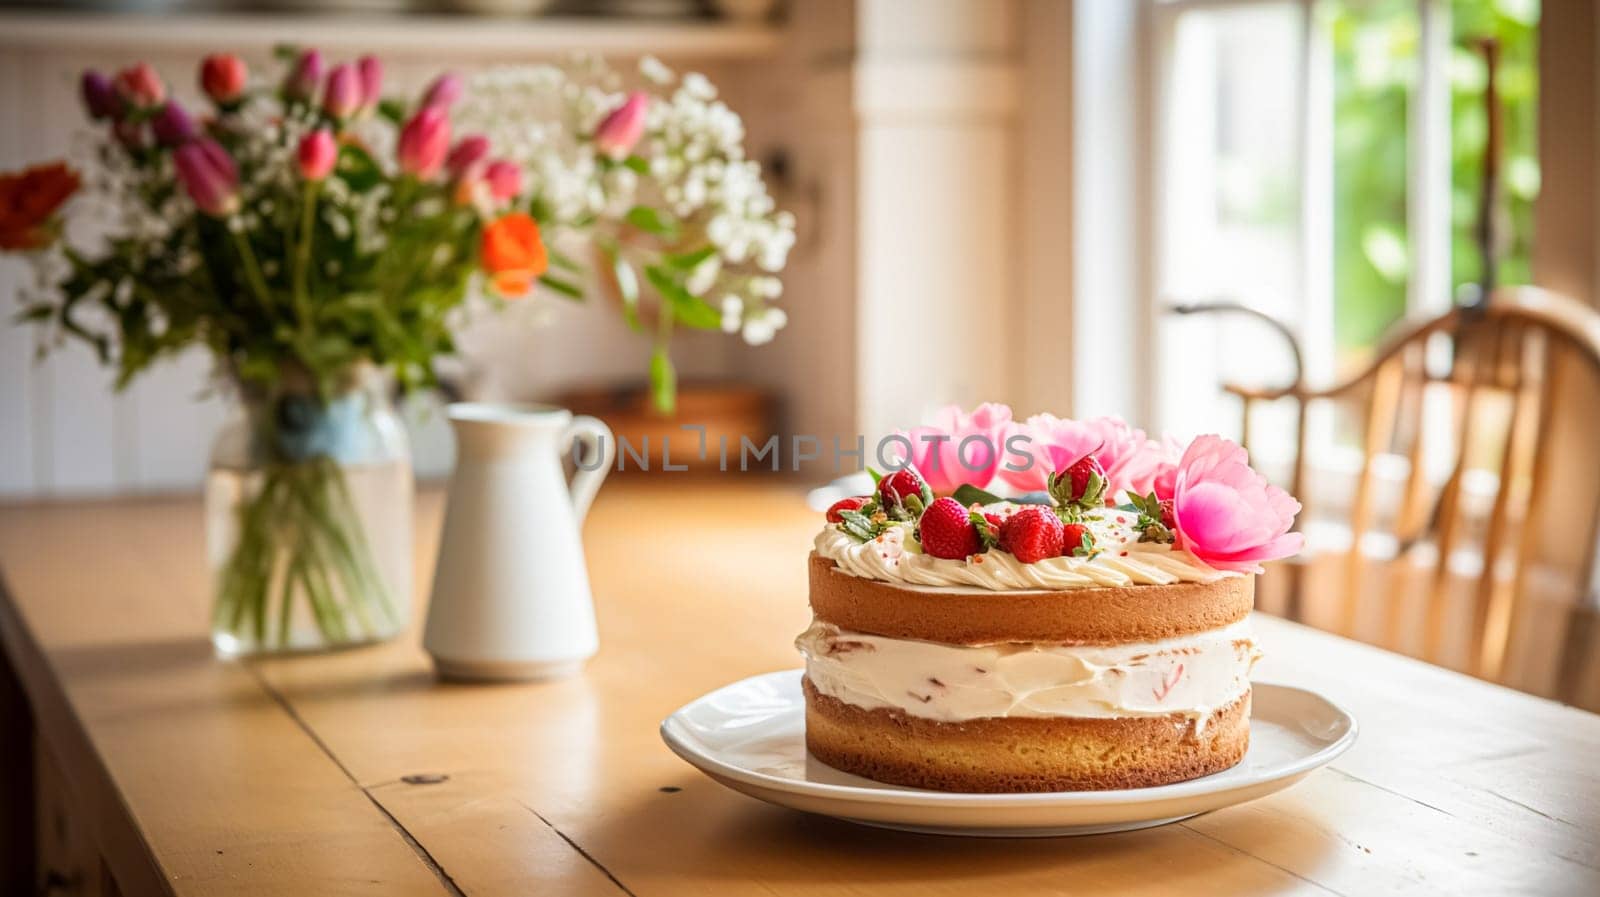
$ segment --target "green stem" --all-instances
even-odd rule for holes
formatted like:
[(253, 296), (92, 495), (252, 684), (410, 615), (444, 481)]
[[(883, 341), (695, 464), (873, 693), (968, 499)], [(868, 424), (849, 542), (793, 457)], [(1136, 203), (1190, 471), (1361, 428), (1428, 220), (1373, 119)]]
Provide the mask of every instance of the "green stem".
[(321, 185), (321, 181), (308, 181), (304, 188), (299, 238), (296, 247), (296, 259), (294, 277), (294, 297), (302, 331), (309, 333), (312, 323), (308, 286), (311, 241), (313, 234), (317, 196)]
[(252, 247), (241, 231), (229, 226), (228, 231), (238, 250), (246, 278), (263, 307), (269, 314), (273, 312), (273, 303), (259, 264)]
[(287, 648), (290, 641), (293, 589), (304, 568), (304, 556), (297, 552), (287, 566), (282, 581), (279, 596), (279, 610), (277, 639), (280, 647)]

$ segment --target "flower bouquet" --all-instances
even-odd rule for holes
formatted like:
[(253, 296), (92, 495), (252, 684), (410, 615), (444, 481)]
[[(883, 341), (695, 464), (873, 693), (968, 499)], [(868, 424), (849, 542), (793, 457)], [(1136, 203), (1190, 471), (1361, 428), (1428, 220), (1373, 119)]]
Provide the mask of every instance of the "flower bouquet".
[[(458, 111), (458, 121), (485, 134), (528, 173), (536, 216), (558, 246), (574, 240), (590, 254), (600, 282), (617, 302), (629, 327), (650, 337), (650, 379), (654, 408), (663, 414), (673, 411), (676, 375), (669, 350), (675, 327), (738, 333), (750, 346), (769, 343), (788, 318), (774, 303), (782, 294), (781, 272), (796, 241), (794, 215), (780, 210), (766, 188), (758, 162), (745, 157), (743, 120), (719, 98), (711, 82), (698, 72), (679, 75), (652, 57), (644, 57), (631, 78), (588, 55), (566, 64), (494, 68), (473, 78)], [(580, 266), (559, 252), (552, 252), (552, 263), (572, 271)]]
[[(103, 127), (79, 198), (110, 231), (97, 246), (63, 239), (56, 212), (81, 186), (78, 174), (59, 164), (0, 179), (0, 248), (32, 251), (43, 288), (23, 316), (89, 343), (116, 371), (119, 386), (164, 357), (198, 344), (209, 349), (240, 399), (238, 416), (215, 444), (207, 490), (208, 534), (216, 577), (212, 635), (230, 653), (321, 648), (384, 639), (405, 625), (409, 600), (411, 472), (404, 433), (390, 402), (390, 381), (404, 388), (434, 383), (434, 360), (452, 351), (457, 312), (479, 284), (497, 302), (547, 292), (576, 299), (585, 295), (585, 266), (547, 247), (550, 232), (589, 238), (607, 260), (607, 278), (629, 277), (638, 258), (652, 288), (665, 298), (650, 362), (659, 405), (670, 407), (675, 386), (665, 342), (674, 322), (715, 329), (724, 318), (693, 289), (716, 250), (686, 216), (613, 196), (577, 215), (558, 192), (571, 181), (529, 166), (529, 142), (556, 141), (605, 175), (651, 167), (630, 150), (651, 132), (650, 103), (622, 95), (587, 94), (594, 115), (552, 118), (544, 129), (507, 141), (510, 153), (496, 157), (491, 134), (451, 137), (466, 83), (453, 73), (441, 76), (415, 99), (384, 97), (382, 64), (372, 56), (328, 67), (314, 50), (284, 53), (286, 72), (270, 83), (252, 83), (243, 61), (225, 53), (205, 58), (197, 76), (208, 108), (194, 116), (147, 65), (135, 65), (110, 78), (91, 71), (81, 81), (87, 112)], [(639, 290), (632, 280), (625, 314), (634, 322)]]

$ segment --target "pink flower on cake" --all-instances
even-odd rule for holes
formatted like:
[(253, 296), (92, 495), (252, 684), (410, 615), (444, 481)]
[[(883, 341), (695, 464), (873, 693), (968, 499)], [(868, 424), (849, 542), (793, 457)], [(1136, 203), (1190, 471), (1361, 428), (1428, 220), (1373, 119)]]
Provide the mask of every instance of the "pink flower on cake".
[[(936, 494), (949, 494), (962, 484), (986, 487), (994, 478), (1003, 456), (1003, 440), (1011, 421), (1011, 409), (1003, 404), (985, 403), (967, 414), (954, 404), (936, 413), (933, 424), (896, 433), (910, 443), (910, 461)], [(898, 438), (889, 444), (902, 458), (906, 446)]]
[(1059, 470), (1063, 470), (1097, 450), (1104, 441), (1104, 437), (1086, 422), (1060, 418), (1044, 413), (1031, 416), (1024, 422), (1011, 424), (1004, 437), (1004, 461), (999, 470), (1000, 478), (1019, 493), (1045, 490), (1048, 475)]
[(1200, 436), (1189, 445), (1176, 467), (1172, 492), (1175, 544), (1214, 568), (1244, 572), (1261, 572), (1260, 562), (1292, 556), (1302, 548), (1303, 535), (1289, 531), (1302, 505), (1249, 467), (1245, 449), (1217, 435)]
[(1163, 465), (1174, 465), (1181, 455), (1181, 446), (1169, 439), (1165, 442), (1158, 442), (1149, 438), (1144, 431), (1133, 427), (1119, 417), (1108, 416), (1087, 420), (1084, 425), (1101, 437), (1101, 444), (1094, 454), (1105, 470), (1108, 483), (1106, 496), (1120, 501), (1124, 491), (1142, 496), (1150, 492)]

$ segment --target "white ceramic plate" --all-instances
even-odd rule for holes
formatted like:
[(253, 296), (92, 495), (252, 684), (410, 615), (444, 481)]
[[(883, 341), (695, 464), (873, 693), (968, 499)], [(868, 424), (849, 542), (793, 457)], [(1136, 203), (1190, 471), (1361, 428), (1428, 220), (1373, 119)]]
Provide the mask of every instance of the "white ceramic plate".
[(1284, 789), (1343, 753), (1356, 739), (1357, 723), (1346, 711), (1313, 692), (1284, 685), (1254, 683), (1250, 746), (1243, 762), (1228, 770), (1195, 780), (1144, 789), (1018, 794), (971, 794), (939, 792), (884, 784), (833, 769), (808, 755), (804, 745), (804, 706), (798, 669), (753, 677), (718, 689), (681, 708), (661, 723), (661, 736), (675, 753), (723, 785), (770, 803), (865, 824), (920, 832), (991, 837), (1039, 837), (1103, 833), (1155, 826), (1250, 800)]

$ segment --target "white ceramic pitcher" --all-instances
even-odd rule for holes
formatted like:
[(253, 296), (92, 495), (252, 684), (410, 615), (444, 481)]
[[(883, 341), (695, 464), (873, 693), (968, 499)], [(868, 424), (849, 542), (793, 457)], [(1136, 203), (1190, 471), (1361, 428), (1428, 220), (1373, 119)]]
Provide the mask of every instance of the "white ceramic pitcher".
[[(443, 678), (479, 680), (522, 680), (554, 678), (577, 672), (598, 649), (595, 617), (580, 536), (580, 525), (615, 456), (615, 439), (602, 421), (552, 406), (464, 403), (449, 405), (448, 417), (455, 434), (457, 451), (423, 642)], [(584, 466), (567, 484), (562, 461), (577, 440), (585, 445)]]

